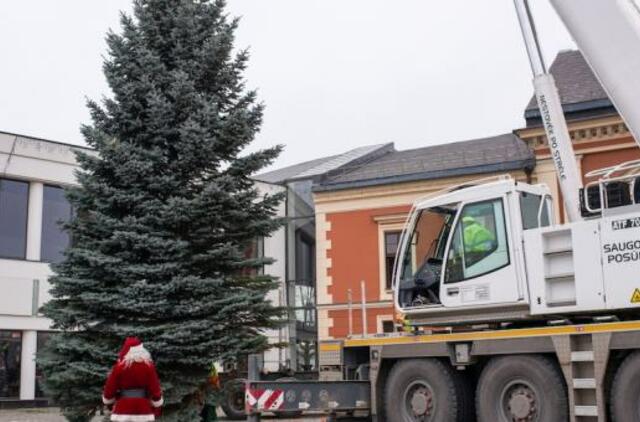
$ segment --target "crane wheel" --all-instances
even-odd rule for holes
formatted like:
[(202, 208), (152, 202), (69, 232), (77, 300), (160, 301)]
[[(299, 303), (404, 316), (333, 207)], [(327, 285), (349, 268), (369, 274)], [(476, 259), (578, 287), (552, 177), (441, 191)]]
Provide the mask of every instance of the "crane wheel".
[(493, 358), (484, 368), (479, 380), (476, 395), (476, 403), (478, 422), (568, 422), (568, 409), (566, 389), (561, 373), (553, 361), (545, 357), (536, 355), (520, 355)]
[(467, 421), (471, 419), (464, 419), (465, 412), (461, 408), (463, 401), (458, 397), (460, 382), (451, 368), (439, 360), (435, 359), (411, 359), (396, 363), (389, 374), (384, 395), (386, 420), (397, 422), (460, 422)]
[(458, 410), (459, 408), (459, 421), (470, 422), (476, 422), (475, 397), (475, 386), (468, 377), (467, 372), (453, 370), (454, 381), (456, 388), (456, 395), (459, 401)]
[(617, 370), (613, 381), (609, 400), (611, 405), (611, 416), (613, 422), (634, 422), (640, 420), (640, 384), (638, 380), (640, 380), (640, 352), (634, 352), (627, 356)]
[(245, 384), (246, 380), (242, 379), (233, 379), (224, 383), (222, 394), (222, 399), (220, 406), (229, 420), (246, 420), (247, 417), (245, 409)]

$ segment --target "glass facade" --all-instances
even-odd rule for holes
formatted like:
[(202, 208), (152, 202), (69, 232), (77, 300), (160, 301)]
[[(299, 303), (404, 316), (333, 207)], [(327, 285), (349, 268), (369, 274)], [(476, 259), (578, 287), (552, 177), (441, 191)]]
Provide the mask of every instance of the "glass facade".
[(72, 215), (72, 210), (71, 206), (65, 197), (63, 188), (53, 186), (44, 186), (43, 199), (42, 231), (41, 248), (41, 260), (46, 262), (55, 263), (60, 262), (63, 258), (63, 254), (70, 242), (70, 235), (62, 228), (62, 224), (68, 222)]
[(0, 330), (0, 399), (12, 399), (19, 398), (20, 390), (20, 367), (22, 336), (21, 331), (8, 331)]
[(311, 191), (312, 181), (306, 179), (287, 183), (287, 190), (286, 213), (287, 217), (286, 234), (286, 282), (287, 286), (286, 299), (289, 310), (289, 349), (292, 369), (302, 371), (309, 371), (317, 368), (317, 329), (315, 276), (316, 271), (315, 262), (315, 216), (313, 199)]
[(18, 181), (0, 178), (0, 257), (4, 258), (21, 259), (25, 259), (26, 255), (27, 227), (29, 186), (27, 182)]

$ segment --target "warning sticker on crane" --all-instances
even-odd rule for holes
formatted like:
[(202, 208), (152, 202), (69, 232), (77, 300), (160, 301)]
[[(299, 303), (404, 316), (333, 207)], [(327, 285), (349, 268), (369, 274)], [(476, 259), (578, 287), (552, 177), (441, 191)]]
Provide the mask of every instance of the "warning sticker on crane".
[(264, 390), (258, 389), (248, 389), (246, 392), (246, 405), (248, 410), (254, 409), (259, 410), (278, 410), (284, 405), (284, 390), (272, 390), (268, 389)]
[(636, 288), (633, 293), (631, 298), (630, 302), (634, 304), (639, 303), (640, 303), (640, 289), (638, 288)]

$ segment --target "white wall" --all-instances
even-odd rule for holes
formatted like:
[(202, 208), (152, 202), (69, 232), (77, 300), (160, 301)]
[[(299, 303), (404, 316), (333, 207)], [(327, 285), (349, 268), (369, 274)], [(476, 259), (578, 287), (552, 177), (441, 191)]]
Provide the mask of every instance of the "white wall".
[(80, 148), (58, 143), (10, 134), (0, 133), (0, 175), (5, 174), (10, 177), (60, 184), (75, 184), (75, 179), (73, 172), (76, 167), (74, 149)]

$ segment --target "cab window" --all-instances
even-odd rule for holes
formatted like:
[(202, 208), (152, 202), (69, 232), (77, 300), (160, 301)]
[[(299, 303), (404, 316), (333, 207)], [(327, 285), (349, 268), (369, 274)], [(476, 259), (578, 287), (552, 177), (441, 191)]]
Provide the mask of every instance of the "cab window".
[(524, 192), (520, 192), (520, 204), (523, 228), (525, 230), (541, 227), (545, 227), (550, 225), (549, 208), (547, 203), (542, 201), (542, 196)]
[(447, 256), (445, 283), (453, 283), (463, 281), (495, 271), (509, 265), (509, 256), (503, 203), (501, 199), (467, 204), (462, 210), (457, 221)]

